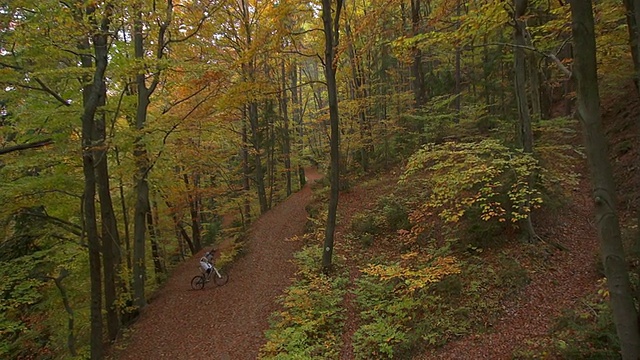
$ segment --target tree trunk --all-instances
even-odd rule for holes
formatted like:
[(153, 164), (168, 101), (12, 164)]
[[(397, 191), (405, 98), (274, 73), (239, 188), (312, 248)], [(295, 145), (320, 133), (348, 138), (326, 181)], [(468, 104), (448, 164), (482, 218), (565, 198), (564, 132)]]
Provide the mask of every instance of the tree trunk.
[(330, 174), (330, 181), (331, 185), (329, 203), (327, 224), (325, 232), (325, 236), (323, 254), (323, 270), (327, 272), (331, 271), (337, 210), (339, 194), (339, 170), (340, 166), (339, 155), (339, 116), (336, 77), (337, 64), (336, 53), (336, 48), (339, 42), (339, 20), (342, 8), (342, 0), (336, 0), (335, 16), (332, 20), (331, 4), (332, 0), (322, 0), (322, 15), (325, 39), (325, 54), (324, 58), (325, 66), (325, 75), (327, 86), (331, 129), (330, 150), (331, 165)]
[[(251, 140), (254, 150), (254, 156), (255, 176), (254, 180), (256, 187), (261, 213), (265, 213), (268, 209), (267, 199), (265, 186), (264, 171), (262, 165), (262, 134), (259, 124), (258, 101), (254, 94), (250, 94), (250, 100), (248, 106), (248, 116), (251, 133)], [(252, 30), (251, 25), (252, 23), (250, 5), (244, 0), (240, 0), (242, 16), (242, 25), (246, 39), (247, 51), (252, 45)], [(251, 55), (242, 66), (244, 80), (250, 83), (255, 82), (256, 62), (255, 55)]]
[(367, 120), (366, 108), (363, 100), (367, 98), (367, 94), (364, 87), (365, 83), (364, 76), (362, 73), (360, 61), (353, 46), (354, 40), (352, 36), (350, 25), (347, 23), (345, 27), (345, 34), (348, 39), (348, 54), (351, 65), (351, 73), (353, 80), (353, 90), (351, 93), (351, 99), (354, 100), (358, 109), (358, 117), (359, 133), (361, 142), (359, 151), (360, 155), (360, 165), (365, 173), (369, 171), (369, 154), (373, 152), (370, 127)]
[[(136, 164), (136, 171), (134, 177), (135, 191), (137, 195), (136, 200), (134, 214), (133, 294), (134, 304), (141, 309), (146, 306), (145, 289), (146, 272), (145, 261), (145, 252), (146, 220), (147, 214), (150, 210), (148, 206), (150, 202), (149, 195), (148, 172), (152, 170), (143, 136), (150, 99), (158, 84), (161, 72), (161, 68), (156, 68), (151, 77), (151, 82), (147, 87), (147, 77), (145, 72), (139, 72), (136, 76), (137, 98), (136, 124), (137, 136), (134, 142), (134, 157)], [(153, 42), (156, 47), (155, 60), (161, 60), (164, 56), (166, 42), (165, 35), (173, 17), (173, 0), (166, 0), (165, 18), (158, 22), (159, 27), (157, 39)], [(142, 9), (136, 9), (134, 24), (134, 54), (137, 61), (144, 63), (145, 54), (144, 41), (145, 34), (143, 32), (145, 28)]]
[(531, 51), (528, 55), (529, 69), (529, 74), (530, 84), (529, 91), (531, 102), (532, 114), (535, 121), (542, 119), (542, 115), (540, 73), (537, 65), (538, 61), (538, 57), (535, 52)]
[[(96, 181), (100, 208), (101, 220), (102, 253), (104, 284), (104, 296), (108, 339), (115, 342), (119, 332), (120, 326), (117, 303), (118, 294), (117, 287), (117, 276), (120, 259), (120, 240), (110, 190), (110, 182), (108, 168), (108, 147), (106, 139), (106, 116), (102, 110), (101, 113), (94, 116), (96, 131), (94, 158)], [(98, 106), (105, 106), (107, 97), (106, 86), (103, 84), (98, 101)], [(108, 28), (102, 29), (107, 32)]]
[(291, 139), (289, 127), (288, 104), (287, 87), (286, 64), (283, 58), (281, 66), (282, 87), (281, 108), (283, 123), (282, 137), (283, 143), (283, 153), (286, 182), (286, 196), (292, 195), (291, 147)]
[(162, 281), (162, 274), (164, 274), (164, 268), (162, 264), (158, 241), (160, 237), (159, 234), (158, 226), (155, 222), (151, 209), (151, 205), (149, 203), (148, 207), (150, 210), (147, 214), (147, 218), (148, 230), (150, 241), (152, 253), (152, 257), (154, 265), (154, 272), (156, 276), (156, 283), (161, 285)]
[[(640, 23), (640, 0), (623, 0), (627, 11), (626, 15), (628, 27), (630, 49), (634, 66), (634, 80), (637, 96), (640, 96)], [(637, 253), (640, 253), (640, 208), (636, 208), (636, 220), (638, 227), (634, 246)], [(640, 171), (636, 170), (636, 179), (640, 179)], [(636, 146), (640, 149), (640, 136), (638, 139)], [(640, 125), (640, 117), (635, 122)]]
[[(426, 102), (426, 91), (424, 81), (424, 74), (422, 66), (422, 51), (416, 46), (412, 47), (413, 57), (413, 62), (411, 68), (413, 83), (413, 87), (415, 103), (415, 108), (421, 108)], [(421, 0), (411, 0), (412, 37), (418, 35), (421, 31), (421, 15), (420, 17)]]
[[(531, 124), (531, 118), (528, 105), (526, 86), (526, 55), (524, 51), (526, 44), (525, 35), (526, 25), (522, 18), (525, 14), (527, 10), (528, 0), (514, 0), (516, 9), (514, 39), (516, 45), (514, 52), (515, 91), (519, 116), (518, 131), (517, 137), (519, 144), (525, 153), (529, 154), (533, 154), (533, 136)], [(533, 242), (535, 235), (530, 214), (523, 220), (521, 220), (521, 228), (526, 233), (528, 242)], [(530, 176), (528, 187), (533, 187), (535, 177)], [(528, 199), (525, 206), (529, 206)]]
[[(95, 168), (100, 209), (101, 218), (102, 250), (102, 254), (104, 277), (104, 295), (108, 336), (110, 341), (116, 340), (120, 327), (120, 322), (118, 312), (117, 300), (118, 296), (117, 292), (117, 275), (120, 262), (120, 257), (119, 253), (120, 245), (120, 240), (110, 190), (107, 154), (106, 133), (105, 114), (101, 114), (96, 117), (97, 136), (96, 143), (97, 149), (95, 152)], [(106, 91), (101, 96), (101, 105), (104, 105), (104, 101), (106, 97)]]
[(621, 347), (622, 358), (626, 360), (637, 360), (640, 356), (640, 331), (638, 327), (637, 313), (632, 295), (616, 207), (615, 185), (611, 166), (608, 155), (608, 146), (601, 120), (597, 73), (596, 50), (592, 5), (590, 0), (571, 0), (571, 4), (573, 41), (575, 45), (574, 74), (577, 81), (577, 114), (584, 128), (586, 140), (586, 148), (592, 184), (596, 215), (596, 222), (600, 244), (600, 250), (610, 296), (610, 302)]
[(196, 188), (195, 181), (193, 186), (191, 186), (188, 175), (186, 173), (182, 176), (187, 189), (187, 195), (189, 206), (191, 219), (192, 231), (192, 238), (194, 247), (196, 252), (202, 249), (201, 225), (200, 216), (200, 209), (198, 205), (198, 189)]
[[(462, 51), (460, 47), (458, 46), (455, 51), (455, 93), (456, 97), (454, 106), (456, 111), (454, 120), (457, 124), (460, 120), (461, 106), (461, 83), (462, 79), (461, 68), (461, 57)], [(458, 0), (456, 6), (456, 15), (459, 17), (461, 14), (461, 4), (460, 0)], [(456, 23), (456, 29), (459, 29), (460, 25), (459, 19)]]
[[(179, 233), (187, 244), (189, 248), (191, 255), (196, 255), (197, 251), (192, 241), (178, 216), (175, 212), (172, 212), (172, 218), (174, 222), (174, 226)], [(170, 202), (165, 199), (165, 202), (168, 208), (175, 208)]]
[[(149, 160), (142, 133), (146, 122), (150, 93), (146, 85), (146, 76), (143, 72), (136, 75), (137, 91), (136, 129), (138, 134), (134, 142), (134, 156), (136, 167), (134, 179), (136, 197), (134, 213), (133, 278), (132, 284), (133, 290), (134, 304), (141, 309), (146, 306), (145, 290), (146, 272), (145, 260), (146, 218), (149, 211), (148, 207), (149, 201), (149, 186), (147, 180), (149, 165)], [(134, 42), (135, 56), (140, 62), (144, 58), (143, 27), (142, 13), (138, 13), (134, 25)]]
[(63, 305), (68, 316), (67, 327), (68, 334), (67, 337), (67, 346), (69, 350), (70, 355), (74, 357), (78, 356), (77, 355), (76, 346), (76, 338), (74, 332), (75, 315), (73, 310), (70, 304), (69, 298), (65, 287), (63, 286), (62, 282), (69, 274), (68, 270), (64, 267), (60, 272), (59, 276), (53, 279), (55, 284), (59, 291)]
[[(123, 223), (125, 239), (125, 253), (124, 255), (126, 259), (127, 268), (129, 271), (132, 269), (131, 250), (131, 241), (129, 225), (129, 218), (124, 189), (124, 183), (121, 175), (118, 180), (118, 187), (120, 200), (123, 219)], [(120, 161), (118, 147), (115, 148), (116, 163), (119, 167), (121, 165)], [(122, 259), (122, 253), (120, 250), (120, 256)]]
[[(291, 89), (293, 112), (293, 121), (297, 129), (298, 153), (300, 157), (303, 153), (304, 145), (304, 135), (302, 103), (302, 98), (301, 91), (298, 87), (298, 74), (299, 68), (296, 62), (292, 63)], [(306, 179), (303, 166), (301, 164), (301, 160), (298, 160), (297, 168), (299, 187), (300, 189), (306, 184)]]
[(254, 181), (256, 186), (261, 213), (265, 213), (268, 209), (265, 185), (263, 165), (262, 163), (261, 144), (261, 139), (259, 125), (258, 105), (253, 99), (249, 106), (249, 121), (251, 132), (251, 140), (254, 152), (254, 167), (255, 177)]
[(267, 210), (272, 207), (273, 199), (273, 195), (276, 183), (275, 175), (277, 167), (275, 157), (276, 141), (275, 122), (274, 124), (275, 114), (273, 100), (270, 99), (265, 102), (265, 109), (263, 117), (265, 118), (267, 134), (266, 135), (267, 140), (265, 145), (266, 153), (267, 182), (268, 194), (266, 194), (267, 200)]
[(242, 154), (243, 176), (243, 188), (244, 216), (243, 227), (246, 228), (247, 224), (251, 222), (251, 204), (249, 199), (250, 185), (250, 180), (251, 174), (249, 162), (249, 149), (247, 123), (246, 109), (245, 108), (242, 123)]
[(525, 152), (529, 153), (533, 153), (533, 139), (531, 127), (531, 118), (527, 99), (526, 84), (526, 55), (523, 48), (526, 44), (524, 35), (526, 30), (524, 21), (520, 19), (525, 15), (527, 7), (527, 0), (515, 0), (515, 5), (516, 11), (515, 17), (516, 22), (514, 34), (515, 45), (514, 52), (515, 92), (519, 116), (518, 137), (518, 142)]
[(628, 28), (630, 48), (635, 72), (634, 80), (639, 96), (640, 94), (640, 28), (638, 23), (640, 20), (640, 0), (623, 0), (625, 7), (627, 11), (626, 16)]
[[(91, 359), (103, 359), (103, 353), (102, 286), (101, 261), (100, 257), (101, 245), (98, 229), (95, 201), (96, 191), (96, 182), (94, 156), (95, 149), (94, 142), (96, 138), (95, 117), (97, 109), (100, 103), (100, 98), (104, 91), (105, 81), (105, 73), (107, 65), (107, 35), (93, 35), (93, 44), (95, 55), (95, 68), (93, 78), (86, 81), (91, 83), (83, 88), (82, 139), (82, 149), (84, 182), (83, 207), (84, 227), (89, 250), (89, 263), (91, 302), (90, 309), (91, 333)], [(81, 56), (82, 67), (89, 68), (93, 66), (92, 57), (88, 56)], [(87, 50), (91, 47), (86, 39), (81, 46)], [(95, 13), (95, 8), (91, 6), (86, 9), (87, 13)]]

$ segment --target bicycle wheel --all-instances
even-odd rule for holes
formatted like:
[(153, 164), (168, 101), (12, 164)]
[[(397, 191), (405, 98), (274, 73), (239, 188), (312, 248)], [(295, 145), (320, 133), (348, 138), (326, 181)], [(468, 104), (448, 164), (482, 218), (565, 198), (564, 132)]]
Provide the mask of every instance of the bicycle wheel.
[(212, 274), (214, 278), (214, 282), (217, 286), (221, 286), (227, 283), (229, 279), (229, 275), (225, 273), (220, 273), (220, 276), (219, 276), (215, 273), (213, 274)]
[(198, 290), (203, 289), (205, 283), (205, 279), (204, 276), (200, 275), (196, 275), (191, 281), (191, 286), (194, 290)]

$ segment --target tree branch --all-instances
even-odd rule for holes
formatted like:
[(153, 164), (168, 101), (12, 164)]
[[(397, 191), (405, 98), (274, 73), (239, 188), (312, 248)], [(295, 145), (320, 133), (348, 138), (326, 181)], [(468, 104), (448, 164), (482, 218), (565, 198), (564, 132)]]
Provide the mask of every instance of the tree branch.
[(44, 214), (40, 214), (32, 212), (25, 212), (25, 214), (31, 216), (45, 220), (55, 225), (80, 237), (83, 235), (82, 227), (78, 225), (62, 219), (48, 215)]
[(55, 92), (51, 89), (40, 79), (36, 77), (34, 79), (41, 87), (42, 91), (44, 91), (48, 93), (53, 96), (53, 97), (64, 105), (67, 106), (71, 106), (71, 104), (66, 100), (62, 98), (59, 94)]
[(571, 69), (570, 71), (555, 54), (546, 53), (532, 46), (520, 45), (509, 43), (505, 43), (497, 42), (495, 43), (490, 43), (478, 45), (468, 46), (464, 48), (467, 49), (488, 46), (507, 46), (516, 48), (520, 48), (538, 53), (552, 60), (558, 66), (559, 70), (565, 74), (569, 79), (572, 75)]
[(48, 138), (43, 140), (30, 143), (22, 144), (14, 146), (2, 148), (0, 150), (0, 155), (2, 155), (13, 152), (22, 150), (42, 147), (50, 145), (54, 143), (52, 139)]

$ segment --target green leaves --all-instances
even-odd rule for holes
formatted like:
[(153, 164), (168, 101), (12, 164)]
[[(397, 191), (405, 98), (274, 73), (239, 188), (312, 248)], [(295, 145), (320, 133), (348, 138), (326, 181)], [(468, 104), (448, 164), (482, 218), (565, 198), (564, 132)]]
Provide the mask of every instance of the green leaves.
[(21, 258), (4, 263), (0, 267), (0, 358), (8, 355), (20, 345), (16, 341), (19, 334), (29, 328), (27, 309), (32, 305), (40, 301), (43, 297), (41, 289), (44, 284), (42, 280), (34, 279), (31, 275), (35, 268), (41, 266), (43, 260), (33, 256)]

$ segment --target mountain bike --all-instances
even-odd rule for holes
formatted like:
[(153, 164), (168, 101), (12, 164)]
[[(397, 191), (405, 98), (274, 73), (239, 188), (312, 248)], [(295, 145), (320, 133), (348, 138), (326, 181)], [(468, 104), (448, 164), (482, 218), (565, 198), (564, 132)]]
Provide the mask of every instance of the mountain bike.
[(226, 284), (229, 279), (229, 274), (223, 273), (214, 266), (212, 266), (211, 271), (207, 273), (199, 267), (201, 271), (201, 274), (194, 277), (191, 281), (191, 286), (194, 290), (198, 290), (203, 289), (205, 284), (213, 279), (213, 281), (217, 286), (221, 286)]

